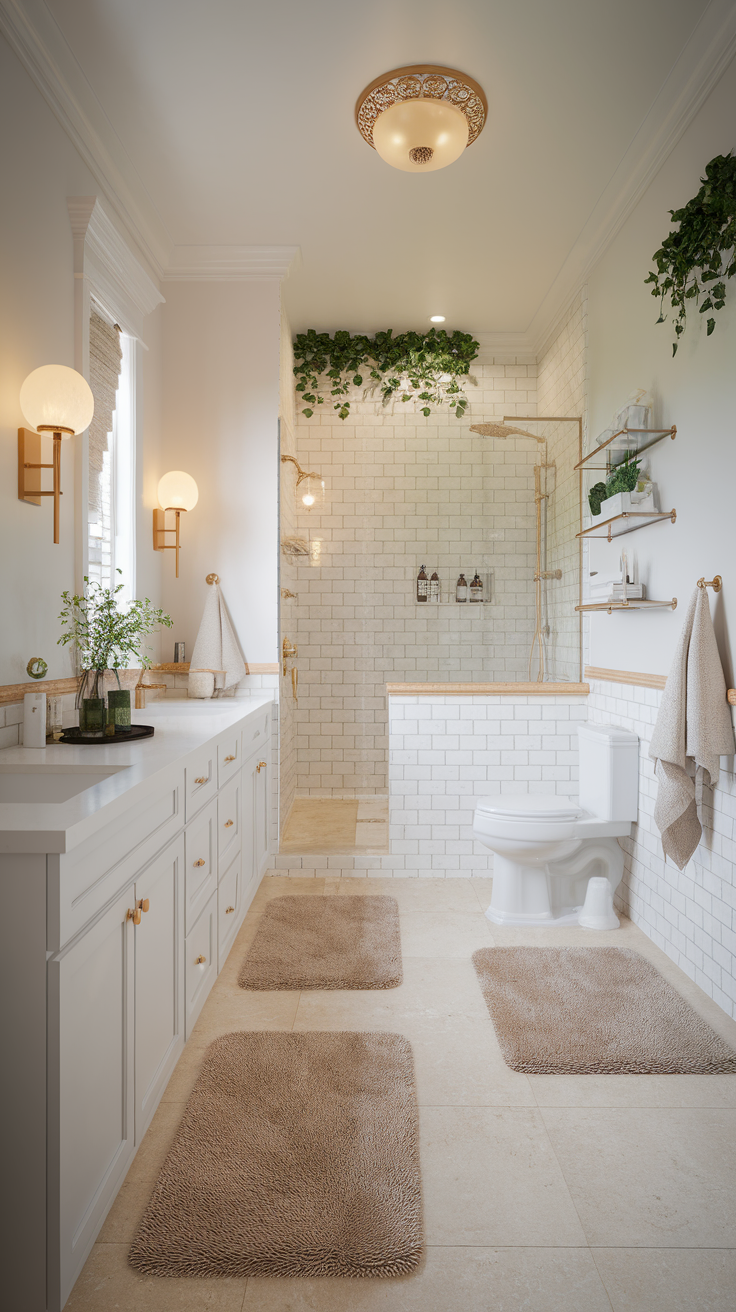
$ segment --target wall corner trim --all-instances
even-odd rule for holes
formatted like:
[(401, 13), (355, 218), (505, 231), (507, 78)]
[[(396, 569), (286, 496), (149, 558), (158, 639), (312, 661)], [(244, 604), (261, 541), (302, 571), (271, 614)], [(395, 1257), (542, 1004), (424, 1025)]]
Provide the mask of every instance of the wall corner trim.
[(587, 666), (584, 670), (585, 679), (596, 680), (646, 687), (659, 690), (664, 689), (668, 676)]

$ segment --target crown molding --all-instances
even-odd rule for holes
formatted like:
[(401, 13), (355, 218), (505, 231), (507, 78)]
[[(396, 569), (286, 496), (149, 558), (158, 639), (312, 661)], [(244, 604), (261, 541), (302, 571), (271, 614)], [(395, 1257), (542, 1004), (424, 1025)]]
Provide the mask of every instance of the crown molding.
[(95, 271), (95, 283), (113, 307), (131, 305), (142, 317), (149, 314), (165, 300), (158, 288), (122, 238), (96, 196), (68, 198), (67, 203), (74, 240), (75, 275), (89, 276), (90, 262)]
[(671, 152), (682, 137), (736, 53), (736, 5), (733, 0), (712, 0), (676, 62), (612, 177), (575, 242), (530, 325), (527, 333), (539, 357), (548, 344), (566, 309), (617, 235)]
[(296, 246), (245, 246), (175, 246), (171, 253), (171, 259), (164, 273), (165, 281), (197, 281), (202, 280), (253, 281), (282, 280), (300, 263), (300, 248)]
[(137, 175), (46, 4), (41, 0), (0, 0), (0, 30), (94, 177), (104, 197), (143, 256), (155, 277), (159, 277), (166, 263), (171, 243), (154, 208), (146, 196), (144, 206), (139, 202), (143, 188)]

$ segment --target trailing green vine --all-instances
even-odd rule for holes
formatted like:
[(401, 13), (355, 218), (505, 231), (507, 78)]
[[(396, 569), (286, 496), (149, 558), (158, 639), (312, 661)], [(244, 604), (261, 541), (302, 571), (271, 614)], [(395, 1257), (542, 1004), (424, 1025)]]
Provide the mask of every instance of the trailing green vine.
[(339, 331), (333, 335), (312, 330), (297, 335), (294, 346), (296, 390), (306, 404), (302, 412), (308, 418), (314, 414), (314, 407), (325, 403), (325, 394), (333, 399), (333, 406), (342, 421), (350, 414), (350, 403), (345, 398), (352, 386), (379, 390), (384, 404), (394, 399), (404, 402), (415, 400), (422, 402), (421, 413), (429, 417), (432, 407), (447, 404), (459, 418), (467, 407), (467, 398), (457, 379), (468, 376), (470, 365), (478, 354), (479, 344), (468, 334), (457, 331), (451, 333), (433, 328), (427, 333), (408, 332), (394, 336), (391, 329), (371, 337)]
[[(698, 310), (701, 314), (722, 309), (725, 303), (726, 281), (736, 273), (736, 159), (732, 153), (714, 157), (706, 167), (701, 189), (683, 208), (670, 212), (673, 222), (679, 224), (679, 230), (671, 232), (653, 258), (657, 270), (649, 273), (644, 283), (653, 283), (652, 295), (660, 298), (660, 316), (657, 323), (665, 322), (664, 301), (668, 296), (675, 314), (673, 356), (677, 351), (679, 340), (686, 326), (687, 301), (699, 301), (702, 293), (707, 293)], [(715, 327), (715, 317), (707, 319), (707, 335), (711, 335)]]

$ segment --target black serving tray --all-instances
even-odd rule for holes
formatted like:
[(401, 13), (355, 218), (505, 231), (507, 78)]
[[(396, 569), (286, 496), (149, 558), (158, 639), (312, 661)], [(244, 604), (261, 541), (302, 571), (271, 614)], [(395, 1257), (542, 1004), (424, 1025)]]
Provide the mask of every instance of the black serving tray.
[(107, 746), (128, 743), (153, 736), (155, 731), (153, 726), (141, 725), (133, 725), (128, 732), (116, 732), (113, 736), (95, 735), (77, 728), (69, 728), (63, 731), (62, 736), (58, 741), (73, 745), (88, 745)]

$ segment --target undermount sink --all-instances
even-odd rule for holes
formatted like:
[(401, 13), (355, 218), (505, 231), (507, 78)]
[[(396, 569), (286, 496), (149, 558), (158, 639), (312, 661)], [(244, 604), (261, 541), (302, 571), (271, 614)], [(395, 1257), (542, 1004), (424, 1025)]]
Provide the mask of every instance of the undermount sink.
[(120, 771), (123, 767), (93, 770), (86, 767), (0, 766), (0, 803), (58, 803), (65, 802)]

